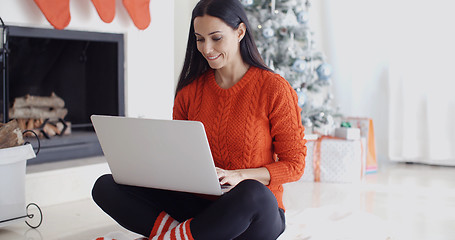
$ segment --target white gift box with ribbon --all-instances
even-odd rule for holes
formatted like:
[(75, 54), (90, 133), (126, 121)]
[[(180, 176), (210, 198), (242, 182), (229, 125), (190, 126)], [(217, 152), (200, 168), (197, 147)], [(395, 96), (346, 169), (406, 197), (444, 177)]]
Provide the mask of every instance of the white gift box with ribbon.
[(351, 140), (340, 139), (336, 138), (324, 136), (314, 141), (308, 141), (306, 145), (307, 147), (306, 163), (304, 173), (300, 181), (323, 182), (330, 182), (351, 183), (360, 182), (365, 173), (365, 167), (363, 146), (365, 145), (365, 139)]

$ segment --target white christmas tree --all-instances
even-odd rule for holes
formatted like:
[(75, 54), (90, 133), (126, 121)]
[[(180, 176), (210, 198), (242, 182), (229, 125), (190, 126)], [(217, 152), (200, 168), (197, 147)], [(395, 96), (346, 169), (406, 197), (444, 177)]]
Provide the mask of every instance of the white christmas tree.
[(332, 105), (333, 95), (330, 90), (332, 70), (331, 66), (326, 62), (326, 58), (321, 52), (316, 50), (313, 34), (309, 26), (309, 14), (310, 2), (306, 0), (240, 0), (247, 13), (259, 51), (267, 65), (287, 80), (296, 91), (299, 99), (299, 105), (302, 109), (302, 120), (307, 130), (314, 131), (321, 134), (328, 134), (334, 127), (334, 116), (338, 115), (337, 110)]

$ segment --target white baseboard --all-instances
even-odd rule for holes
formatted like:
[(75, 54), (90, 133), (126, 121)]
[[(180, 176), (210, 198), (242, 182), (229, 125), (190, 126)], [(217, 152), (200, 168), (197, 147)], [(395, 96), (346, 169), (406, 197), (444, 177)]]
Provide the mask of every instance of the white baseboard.
[(396, 158), (391, 158), (390, 161), (394, 162), (413, 163), (425, 164), (430, 165), (441, 166), (454, 167), (455, 165), (455, 160), (453, 159), (440, 160), (421, 158), (412, 159)]

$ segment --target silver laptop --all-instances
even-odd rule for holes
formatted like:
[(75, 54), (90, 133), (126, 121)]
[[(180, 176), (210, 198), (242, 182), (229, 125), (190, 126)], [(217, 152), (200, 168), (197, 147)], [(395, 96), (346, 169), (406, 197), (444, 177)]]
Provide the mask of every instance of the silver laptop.
[(163, 120), (110, 116), (92, 115), (91, 119), (103, 151), (115, 181), (120, 184), (180, 191), (213, 195), (222, 195), (226, 190), (221, 188), (217, 175), (203, 124), (195, 121)]

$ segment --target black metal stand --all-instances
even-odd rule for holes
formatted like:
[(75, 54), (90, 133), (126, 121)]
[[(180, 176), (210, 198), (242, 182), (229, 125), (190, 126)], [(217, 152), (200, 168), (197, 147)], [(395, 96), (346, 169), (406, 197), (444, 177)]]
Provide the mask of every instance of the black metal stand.
[[(0, 58), (1, 66), (0, 66), (2, 74), (2, 99), (0, 99), (3, 103), (3, 106), (6, 106), (7, 106), (8, 102), (8, 93), (7, 70), (8, 66), (7, 66), (8, 44), (6, 35), (8, 34), (8, 28), (3, 24), (3, 20), (1, 21), (2, 25), (2, 32), (0, 32), (0, 36), (2, 39), (3, 46), (0, 46), (1, 52), (0, 51), (1, 56)], [(2, 117), (1, 122), (6, 123), (8, 119), (8, 109), (5, 107), (3, 107), (2, 111), (1, 115)]]
[(38, 205), (34, 203), (31, 203), (27, 205), (26, 210), (26, 215), (23, 216), (19, 216), (14, 218), (3, 220), (0, 221), (0, 224), (3, 223), (16, 220), (23, 218), (27, 218), (32, 219), (35, 217), (35, 214), (29, 213), (29, 208), (32, 206), (36, 207), (39, 213), (39, 220), (38, 224), (34, 225), (33, 225), (26, 221), (25, 222), (29, 227), (34, 229), (39, 227), (42, 224), (43, 216), (42, 212)]

